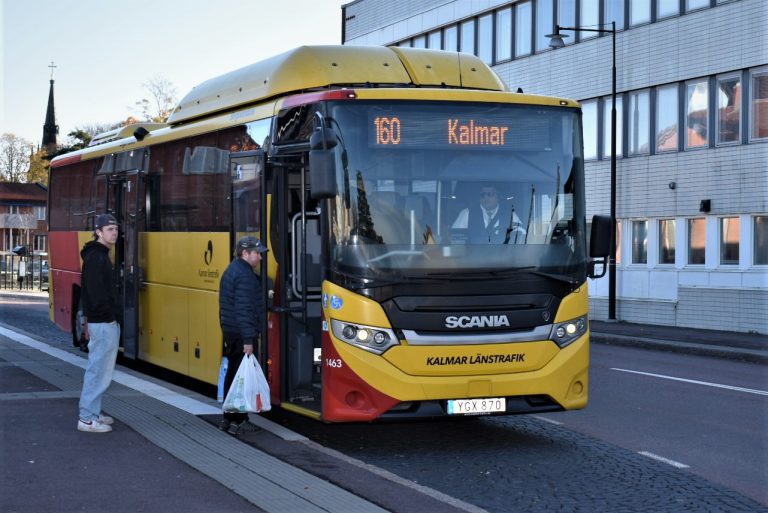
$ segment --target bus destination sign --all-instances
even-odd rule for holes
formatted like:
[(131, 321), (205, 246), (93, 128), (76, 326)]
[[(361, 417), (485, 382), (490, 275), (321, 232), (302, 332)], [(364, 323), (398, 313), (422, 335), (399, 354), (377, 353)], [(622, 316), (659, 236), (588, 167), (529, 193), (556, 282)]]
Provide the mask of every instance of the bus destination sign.
[(499, 119), (485, 119), (474, 117), (451, 116), (447, 114), (404, 112), (400, 113), (394, 112), (384, 114), (380, 112), (370, 116), (369, 129), (369, 146), (380, 148), (440, 148), (451, 149), (468, 148), (509, 149), (512, 141), (510, 125)]

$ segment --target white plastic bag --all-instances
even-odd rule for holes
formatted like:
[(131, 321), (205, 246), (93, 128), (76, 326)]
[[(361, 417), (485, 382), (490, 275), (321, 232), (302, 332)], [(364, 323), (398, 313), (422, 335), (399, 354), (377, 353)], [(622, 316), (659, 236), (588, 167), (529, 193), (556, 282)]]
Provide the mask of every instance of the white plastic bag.
[(258, 413), (271, 410), (269, 385), (255, 356), (247, 354), (242, 360), (223, 405), (223, 412), (239, 412), (244, 413), (249, 412)]

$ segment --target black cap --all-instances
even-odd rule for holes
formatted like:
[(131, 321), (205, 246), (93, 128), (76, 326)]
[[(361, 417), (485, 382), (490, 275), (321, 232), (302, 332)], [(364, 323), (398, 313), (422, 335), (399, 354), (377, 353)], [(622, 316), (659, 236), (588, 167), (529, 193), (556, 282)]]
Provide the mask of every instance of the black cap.
[(238, 240), (237, 249), (242, 250), (254, 250), (260, 253), (264, 253), (268, 251), (266, 247), (260, 240), (255, 237), (251, 236), (245, 236)]
[(101, 229), (106, 226), (113, 225), (118, 226), (117, 220), (115, 218), (112, 214), (102, 214), (97, 217), (95, 223), (95, 229)]

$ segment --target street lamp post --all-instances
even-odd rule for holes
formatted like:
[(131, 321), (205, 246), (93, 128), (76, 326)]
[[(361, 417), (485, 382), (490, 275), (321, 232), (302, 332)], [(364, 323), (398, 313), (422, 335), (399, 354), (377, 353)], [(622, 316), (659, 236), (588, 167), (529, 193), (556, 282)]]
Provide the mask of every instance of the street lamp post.
[[(617, 132), (616, 91), (617, 83), (616, 60), (616, 27), (615, 22), (611, 22), (611, 29), (603, 28), (588, 28), (555, 26), (555, 33), (546, 35), (550, 40), (550, 47), (554, 49), (563, 48), (565, 44), (563, 38), (568, 36), (560, 33), (561, 29), (577, 32), (594, 32), (612, 35), (612, 71), (611, 108), (611, 152), (610, 175), (610, 215), (615, 224), (616, 216), (616, 154)], [(610, 254), (608, 274), (609, 278), (609, 295), (608, 316), (609, 320), (616, 320), (616, 242), (615, 238), (616, 231), (614, 226), (614, 231)]]

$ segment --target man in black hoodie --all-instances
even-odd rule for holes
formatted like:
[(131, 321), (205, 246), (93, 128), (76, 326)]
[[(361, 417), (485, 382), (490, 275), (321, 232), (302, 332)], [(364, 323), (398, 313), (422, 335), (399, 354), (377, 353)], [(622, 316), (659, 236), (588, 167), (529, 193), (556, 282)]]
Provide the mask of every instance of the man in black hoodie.
[(118, 237), (118, 223), (112, 214), (101, 214), (96, 218), (94, 236), (94, 240), (86, 243), (81, 251), (82, 262), (81, 293), (83, 312), (85, 319), (85, 334), (88, 341), (88, 358), (79, 405), (79, 417), (77, 430), (87, 432), (109, 432), (114, 419), (102, 413), (101, 407), (103, 395), (111, 383), (116, 361), (120, 336), (120, 326), (117, 321), (117, 289), (114, 269), (109, 254)]

